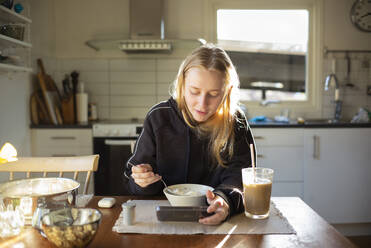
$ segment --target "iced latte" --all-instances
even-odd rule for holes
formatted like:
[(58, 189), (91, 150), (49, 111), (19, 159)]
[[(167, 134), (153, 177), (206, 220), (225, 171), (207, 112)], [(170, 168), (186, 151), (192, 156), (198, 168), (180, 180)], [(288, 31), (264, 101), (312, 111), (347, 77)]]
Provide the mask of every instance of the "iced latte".
[(253, 168), (246, 168), (242, 170), (243, 190), (245, 213), (246, 216), (255, 219), (263, 219), (268, 217), (269, 213), (270, 202), (272, 185), (273, 177), (273, 171), (272, 169), (256, 167), (254, 172)]

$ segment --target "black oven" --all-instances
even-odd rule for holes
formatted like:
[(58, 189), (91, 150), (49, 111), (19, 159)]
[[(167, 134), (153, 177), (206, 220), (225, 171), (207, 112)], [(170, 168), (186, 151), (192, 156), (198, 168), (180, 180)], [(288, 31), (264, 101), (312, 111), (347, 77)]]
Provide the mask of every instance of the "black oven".
[(132, 134), (124, 136), (113, 136), (112, 133), (118, 133), (112, 131), (110, 136), (102, 137), (95, 137), (93, 131), (93, 146), (94, 154), (100, 154), (98, 169), (94, 174), (94, 185), (95, 195), (109, 196), (110, 195), (129, 195), (128, 186), (127, 187), (128, 181), (124, 174), (124, 168), (127, 161), (130, 157), (138, 135), (141, 131), (141, 126), (135, 126), (135, 134)]

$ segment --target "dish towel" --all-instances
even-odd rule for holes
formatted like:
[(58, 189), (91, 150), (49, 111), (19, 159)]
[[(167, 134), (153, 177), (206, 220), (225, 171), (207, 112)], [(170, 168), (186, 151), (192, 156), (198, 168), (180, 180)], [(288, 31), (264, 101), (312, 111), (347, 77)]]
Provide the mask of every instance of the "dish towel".
[(125, 225), (123, 219), (123, 213), (121, 213), (112, 229), (114, 231), (120, 233), (132, 233), (155, 234), (176, 234), (180, 235), (187, 234), (296, 234), (295, 230), (292, 227), (287, 220), (277, 208), (271, 200), (270, 213), (269, 218), (262, 220), (256, 220), (247, 218), (244, 213), (236, 215), (219, 225), (213, 226), (204, 225), (197, 222), (161, 222), (157, 220), (156, 212), (155, 210), (156, 206), (168, 206), (169, 202), (166, 200), (132, 200), (136, 204), (135, 211), (135, 216), (133, 225)]

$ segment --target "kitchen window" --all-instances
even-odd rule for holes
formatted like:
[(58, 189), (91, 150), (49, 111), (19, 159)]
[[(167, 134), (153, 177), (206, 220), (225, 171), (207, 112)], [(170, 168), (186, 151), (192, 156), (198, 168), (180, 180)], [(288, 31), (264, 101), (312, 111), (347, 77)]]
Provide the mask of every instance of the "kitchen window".
[(302, 108), (313, 110), (318, 108), (319, 90), (321, 83), (321, 67), (322, 63), (321, 44), (321, 15), (322, 7), (320, 0), (301, 0), (293, 1), (289, 0), (275, 1), (270, 0), (260, 1), (227, 1), (209, 0), (205, 16), (212, 16), (205, 21), (211, 31), (209, 38), (227, 51), (235, 65), (240, 78), (241, 86), (241, 100), (247, 102), (249, 106), (269, 101), (279, 103), (279, 107)]

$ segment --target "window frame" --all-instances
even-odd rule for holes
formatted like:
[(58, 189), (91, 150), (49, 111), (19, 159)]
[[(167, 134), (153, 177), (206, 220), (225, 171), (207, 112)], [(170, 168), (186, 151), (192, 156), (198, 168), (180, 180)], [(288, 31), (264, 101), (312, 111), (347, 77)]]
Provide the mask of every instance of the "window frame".
[(303, 101), (282, 101), (281, 103), (269, 105), (269, 108), (261, 106), (259, 101), (241, 101), (248, 106), (249, 114), (251, 109), (260, 114), (262, 110), (266, 114), (272, 113), (277, 115), (277, 110), (285, 109), (290, 109), (293, 114), (297, 116), (311, 112), (315, 115), (319, 111), (321, 111), (322, 100), (321, 93), (322, 86), (323, 46), (323, 0), (257, 0), (248, 1), (244, 0), (206, 0), (204, 3), (204, 27), (206, 40), (217, 45), (217, 10), (220, 9), (306, 9), (309, 14), (309, 25), (308, 42), (306, 72), (306, 78), (307, 100)]

